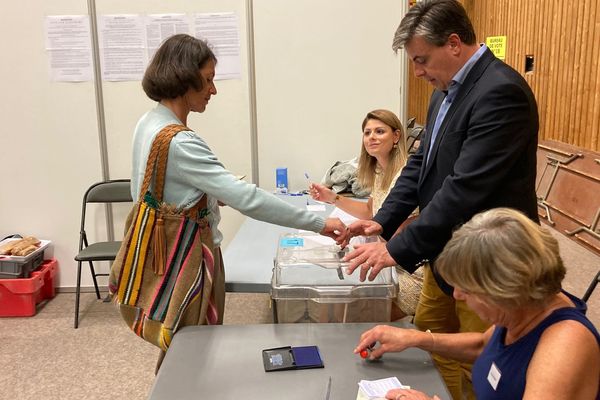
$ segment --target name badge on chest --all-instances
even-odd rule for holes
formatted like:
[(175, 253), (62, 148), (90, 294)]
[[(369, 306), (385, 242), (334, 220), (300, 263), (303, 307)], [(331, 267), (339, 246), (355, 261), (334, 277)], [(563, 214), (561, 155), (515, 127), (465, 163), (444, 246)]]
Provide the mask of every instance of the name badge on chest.
[(492, 363), (488, 374), (487, 379), (490, 384), (494, 390), (496, 390), (501, 377), (501, 372), (495, 364), (496, 363)]

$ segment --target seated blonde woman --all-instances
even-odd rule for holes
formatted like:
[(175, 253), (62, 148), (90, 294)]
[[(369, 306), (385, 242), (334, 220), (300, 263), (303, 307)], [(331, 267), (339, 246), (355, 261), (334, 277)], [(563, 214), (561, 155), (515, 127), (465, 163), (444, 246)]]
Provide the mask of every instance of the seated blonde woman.
[[(566, 271), (559, 254), (558, 244), (551, 234), (517, 211), (501, 207), (478, 214), (454, 233), (435, 264), (441, 276), (454, 287), (454, 298), (464, 302), (483, 320), (493, 324), (485, 333), (458, 333), (442, 334), (380, 325), (362, 334), (355, 352), (360, 352), (374, 342), (380, 343), (371, 353), (371, 357), (378, 357), (387, 352), (398, 352), (413, 346), (463, 362), (473, 362), (472, 377), (474, 391), (478, 400), (511, 399), (598, 399), (600, 382), (600, 334), (585, 316), (586, 304), (560, 288)], [(393, 389), (387, 393), (386, 399), (431, 399), (427, 395), (416, 390)]]
[[(323, 185), (317, 184), (311, 184), (310, 193), (313, 199), (332, 204), (351, 215), (359, 219), (370, 219), (377, 213), (396, 181), (407, 161), (406, 140), (401, 122), (395, 114), (388, 110), (378, 109), (368, 113), (362, 122), (362, 141), (357, 173), (357, 178), (362, 186), (371, 190), (370, 196), (367, 202), (357, 200), (339, 195)], [(397, 268), (399, 279), (399, 294), (395, 303), (396, 309), (391, 319), (397, 319), (406, 315), (414, 315), (422, 285), (422, 277), (423, 271), (421, 267), (412, 275), (401, 268)]]

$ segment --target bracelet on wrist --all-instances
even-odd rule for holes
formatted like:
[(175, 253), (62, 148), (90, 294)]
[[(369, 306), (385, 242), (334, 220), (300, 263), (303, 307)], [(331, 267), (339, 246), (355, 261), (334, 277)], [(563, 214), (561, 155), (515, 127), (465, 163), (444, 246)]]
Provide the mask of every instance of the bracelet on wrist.
[(334, 199), (331, 203), (331, 204), (335, 204), (340, 198), (341, 196), (338, 194), (337, 193)]
[(434, 334), (430, 331), (432, 330), (427, 329), (425, 332), (429, 333), (429, 334), (431, 337), (432, 343), (430, 352), (431, 351), (432, 353), (435, 349), (435, 339)]

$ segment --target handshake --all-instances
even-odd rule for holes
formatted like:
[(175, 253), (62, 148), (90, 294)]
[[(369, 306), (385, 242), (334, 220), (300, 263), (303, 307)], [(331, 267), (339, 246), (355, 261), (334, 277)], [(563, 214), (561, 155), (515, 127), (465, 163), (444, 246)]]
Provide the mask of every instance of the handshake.
[(346, 225), (338, 218), (327, 218), (325, 221), (325, 225), (323, 229), (319, 233), (322, 235), (327, 236), (335, 240), (337, 244), (342, 246), (343, 249), (348, 243), (344, 243), (348, 233), (348, 229)]
[[(361, 268), (359, 278), (361, 282), (368, 278), (371, 282), (383, 268), (394, 266), (396, 263), (389, 253), (385, 242), (380, 241), (372, 243), (358, 244), (354, 245), (354, 250), (350, 252), (341, 260), (350, 264), (346, 269), (346, 274), (351, 275), (357, 268)], [(381, 235), (383, 229), (380, 224), (372, 220), (359, 220), (346, 227), (339, 218), (328, 218), (321, 234), (333, 238), (342, 249), (346, 247), (352, 237), (361, 235), (368, 236)]]
[(337, 244), (344, 248), (347, 246), (352, 237), (362, 235), (367, 236), (378, 235), (382, 233), (383, 229), (379, 224), (373, 221), (365, 220), (360, 220), (355, 222), (348, 226), (347, 226), (338, 218), (327, 218), (323, 229), (319, 233), (322, 235), (333, 238)]

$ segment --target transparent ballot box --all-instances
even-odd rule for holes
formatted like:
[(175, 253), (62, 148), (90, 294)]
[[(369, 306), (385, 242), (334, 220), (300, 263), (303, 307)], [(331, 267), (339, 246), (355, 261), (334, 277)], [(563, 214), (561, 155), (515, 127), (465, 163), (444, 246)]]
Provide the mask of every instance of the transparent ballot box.
[(275, 322), (285, 323), (304, 322), (386, 322), (390, 321), (391, 304), (396, 295), (396, 287), (392, 268), (385, 268), (378, 275), (374, 281), (359, 282), (360, 269), (356, 269), (352, 275), (347, 275), (346, 269), (349, 264), (340, 260), (352, 249), (348, 248), (343, 250), (330, 239), (313, 233), (283, 234), (279, 240), (272, 281), (271, 293)]

